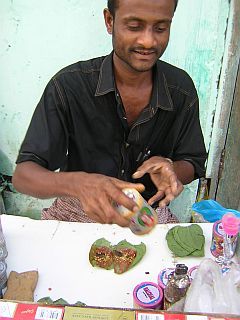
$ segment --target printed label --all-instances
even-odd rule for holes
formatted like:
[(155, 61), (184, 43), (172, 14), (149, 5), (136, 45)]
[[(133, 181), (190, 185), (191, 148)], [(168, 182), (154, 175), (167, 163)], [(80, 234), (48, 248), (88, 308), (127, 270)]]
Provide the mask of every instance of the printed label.
[(163, 288), (165, 288), (168, 281), (168, 276), (176, 269), (172, 268), (165, 268), (167, 269), (163, 269), (160, 273), (158, 277), (158, 284)]
[(63, 315), (63, 309), (59, 308), (54, 308), (42, 307), (38, 307), (37, 310), (35, 318), (35, 320), (61, 320)]
[(160, 297), (160, 293), (157, 287), (150, 285), (145, 285), (141, 287), (140, 287), (137, 292), (136, 295), (138, 300), (145, 304), (152, 304), (158, 301)]
[(13, 319), (17, 305), (17, 303), (12, 302), (0, 301), (0, 319)]

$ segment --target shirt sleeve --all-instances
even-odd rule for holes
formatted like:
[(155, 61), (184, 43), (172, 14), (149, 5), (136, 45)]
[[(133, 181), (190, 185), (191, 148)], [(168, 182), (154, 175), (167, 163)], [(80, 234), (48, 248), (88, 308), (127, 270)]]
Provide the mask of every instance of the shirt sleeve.
[(195, 179), (205, 176), (205, 164), (207, 156), (202, 132), (199, 117), (199, 107), (198, 96), (192, 100), (190, 104), (185, 107), (181, 115), (182, 119), (183, 120), (179, 122), (182, 124), (181, 130), (179, 130), (179, 133), (173, 154), (174, 160), (183, 160), (188, 161), (192, 163), (195, 169)]
[(64, 96), (61, 92), (57, 80), (52, 79), (47, 86), (34, 112), (28, 129), (19, 151), (16, 163), (20, 163), (26, 161), (33, 161), (46, 168), (53, 171), (63, 167), (66, 159), (68, 144), (68, 134), (66, 116), (66, 106)]

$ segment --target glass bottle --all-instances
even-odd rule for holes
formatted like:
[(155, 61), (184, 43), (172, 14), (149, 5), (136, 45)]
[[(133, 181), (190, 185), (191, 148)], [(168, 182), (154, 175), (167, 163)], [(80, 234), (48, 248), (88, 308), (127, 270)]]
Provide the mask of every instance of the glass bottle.
[(188, 273), (188, 267), (184, 264), (177, 264), (175, 269), (176, 270), (169, 274), (168, 281), (166, 287), (164, 291), (165, 297), (166, 300), (172, 304), (178, 301), (183, 297), (185, 296), (188, 289), (190, 285), (190, 279)]
[(223, 274), (227, 273), (230, 270), (232, 262), (232, 259), (235, 253), (237, 244), (240, 225), (240, 219), (236, 217), (233, 213), (227, 212), (229, 213), (224, 214), (221, 221), (222, 225), (223, 233), (223, 246), (222, 255), (216, 258), (216, 262), (220, 264)]
[(228, 261), (234, 256), (236, 248), (239, 230), (240, 224), (240, 219), (237, 218), (234, 214), (230, 213), (226, 213), (222, 218), (222, 224), (224, 232), (224, 237), (223, 248), (224, 258)]

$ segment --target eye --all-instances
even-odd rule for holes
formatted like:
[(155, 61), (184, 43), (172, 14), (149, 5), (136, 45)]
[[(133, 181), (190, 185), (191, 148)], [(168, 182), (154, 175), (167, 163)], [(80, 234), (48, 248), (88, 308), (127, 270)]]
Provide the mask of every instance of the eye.
[(139, 26), (128, 26), (128, 29), (131, 31), (138, 31), (140, 29)]
[(158, 32), (162, 32), (166, 31), (166, 28), (162, 28), (158, 27), (160, 28), (156, 28), (157, 33)]
[(137, 31), (141, 29), (141, 26), (139, 25), (128, 25), (128, 29), (131, 31)]
[(170, 28), (167, 26), (159, 25), (155, 27), (155, 29), (156, 31), (162, 33), (160, 32), (164, 32), (168, 30)]

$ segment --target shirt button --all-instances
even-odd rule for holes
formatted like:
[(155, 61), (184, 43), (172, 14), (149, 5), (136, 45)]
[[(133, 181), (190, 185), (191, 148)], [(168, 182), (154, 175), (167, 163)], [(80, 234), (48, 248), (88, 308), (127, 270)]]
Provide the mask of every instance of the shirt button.
[(125, 170), (123, 168), (121, 171), (122, 176), (125, 172)]
[(125, 143), (125, 147), (127, 148), (131, 145), (129, 143)]

